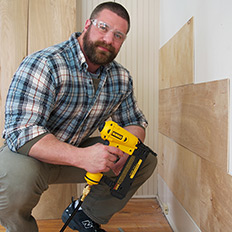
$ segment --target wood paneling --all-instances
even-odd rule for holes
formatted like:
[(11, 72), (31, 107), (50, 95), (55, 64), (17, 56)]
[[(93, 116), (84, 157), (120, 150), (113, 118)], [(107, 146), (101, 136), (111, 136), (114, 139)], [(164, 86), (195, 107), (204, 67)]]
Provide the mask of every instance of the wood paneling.
[(197, 84), (192, 84), (193, 80), (194, 61), (193, 46), (193, 27), (191, 19), (177, 34), (160, 49), (160, 66), (159, 117), (159, 149), (158, 156), (159, 160), (158, 167), (158, 172), (177, 199), (186, 210), (201, 230), (205, 232), (212, 231), (230, 231), (232, 226), (231, 219), (232, 212), (229, 206), (232, 199), (231, 195), (232, 187), (232, 178), (227, 172), (228, 134), (229, 94), (229, 80), (227, 79)]
[(194, 54), (193, 27), (194, 21), (192, 17), (164, 46), (160, 49), (160, 54), (159, 59), (160, 57), (159, 68), (159, 88), (161, 89), (193, 83), (194, 79)]
[(165, 136), (159, 133), (158, 170), (159, 174), (165, 181), (169, 188), (173, 193), (177, 199), (191, 216), (195, 222), (199, 225), (200, 221), (200, 201), (199, 201), (201, 190), (201, 172), (198, 170), (201, 170), (201, 158), (190, 151), (179, 145), (172, 140)]
[[(22, 60), (26, 56), (27, 50), (27, 10), (28, 0), (23, 0), (19, 1), (15, 0), (0, 0), (0, 62), (0, 128), (1, 134), (4, 127), (4, 123), (5, 101), (7, 93), (12, 77), (18, 66)], [(0, 146), (4, 142), (0, 136)]]
[[(201, 188), (201, 196), (200, 200), (201, 204), (201, 221), (200, 225), (202, 232), (208, 232), (231, 231), (232, 225), (232, 208), (230, 207), (232, 200), (232, 177), (227, 174), (227, 170), (222, 168), (218, 167), (211, 162), (207, 160), (202, 159), (202, 167), (201, 171), (202, 175)], [(219, 154), (220, 156), (224, 154)]]
[(72, 33), (76, 31), (77, 22), (76, 21), (76, 0), (29, 0), (29, 18), (28, 41), (28, 53), (30, 54), (36, 51), (47, 47), (64, 41), (68, 39)]
[(193, 152), (227, 170), (227, 157), (228, 123), (229, 80), (222, 80), (207, 83), (189, 85), (168, 89), (160, 90), (159, 101), (159, 131)]

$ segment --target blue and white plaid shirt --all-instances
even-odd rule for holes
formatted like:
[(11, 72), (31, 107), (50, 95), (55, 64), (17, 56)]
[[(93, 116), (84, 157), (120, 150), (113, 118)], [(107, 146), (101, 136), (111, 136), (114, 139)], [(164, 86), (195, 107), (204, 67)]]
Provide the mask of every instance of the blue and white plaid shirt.
[(48, 132), (54, 135), (60, 140), (76, 146), (95, 131), (101, 123), (110, 117), (121, 126), (135, 125), (139, 125), (143, 127), (147, 127), (147, 122), (142, 112), (138, 107), (133, 94), (132, 78), (127, 70), (115, 61), (101, 68), (100, 80), (97, 91), (95, 92), (92, 79), (90, 74), (87, 70), (88, 66), (79, 45), (77, 38), (79, 34), (74, 32), (69, 40), (62, 43), (37, 52), (25, 58), (14, 75), (7, 97), (5, 111), (5, 128), (3, 134), (3, 138), (5, 138), (9, 148), (13, 151), (17, 151), (19, 148), (32, 139), (40, 135)]

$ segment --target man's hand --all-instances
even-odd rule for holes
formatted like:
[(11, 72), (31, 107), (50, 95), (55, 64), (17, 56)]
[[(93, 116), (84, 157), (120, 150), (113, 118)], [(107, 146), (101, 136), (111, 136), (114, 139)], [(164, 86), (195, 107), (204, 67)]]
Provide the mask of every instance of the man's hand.
[(84, 148), (83, 149), (82, 147), (84, 156), (82, 156), (82, 168), (83, 168), (87, 171), (93, 173), (103, 172), (107, 172), (114, 168), (115, 166), (115, 161), (119, 158), (117, 157), (122, 157), (124, 156), (123, 152), (119, 149), (115, 147), (103, 145), (104, 144), (97, 144)]
[(112, 168), (112, 169), (115, 174), (116, 175), (118, 176), (119, 175), (127, 160), (129, 156), (128, 154), (124, 153), (124, 155), (120, 157), (118, 161), (116, 162)]

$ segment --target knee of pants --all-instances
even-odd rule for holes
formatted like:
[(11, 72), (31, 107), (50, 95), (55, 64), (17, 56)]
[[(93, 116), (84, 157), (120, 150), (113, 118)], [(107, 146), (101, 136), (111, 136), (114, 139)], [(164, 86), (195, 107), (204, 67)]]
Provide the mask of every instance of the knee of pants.
[(157, 165), (157, 157), (150, 153), (149, 154), (146, 159), (142, 167), (141, 168), (140, 174), (142, 175), (145, 180), (149, 178), (153, 173)]
[(3, 152), (0, 153), (0, 212), (10, 212), (22, 208), (28, 208), (29, 211), (37, 204), (41, 195), (48, 187), (46, 179), (46, 175), (42, 171), (43, 167), (42, 163), (30, 157), (11, 152), (8, 149), (5, 153)]

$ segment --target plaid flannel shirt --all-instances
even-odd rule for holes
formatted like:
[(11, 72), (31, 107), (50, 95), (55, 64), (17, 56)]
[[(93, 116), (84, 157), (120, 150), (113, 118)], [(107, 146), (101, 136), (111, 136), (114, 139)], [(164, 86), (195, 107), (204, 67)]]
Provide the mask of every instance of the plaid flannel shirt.
[(79, 45), (77, 38), (79, 34), (74, 32), (69, 40), (59, 44), (37, 52), (25, 58), (14, 75), (9, 90), (6, 102), (5, 111), (5, 128), (3, 133), (3, 137), (11, 150), (16, 151), (27, 142), (36, 137), (47, 132), (53, 134), (60, 140), (76, 146), (95, 131), (101, 123), (110, 117), (121, 126), (135, 125), (139, 125), (143, 127), (147, 127), (147, 122), (142, 112), (138, 107), (133, 94), (133, 88), (131, 76), (128, 71), (115, 61), (101, 68), (100, 81), (96, 93), (94, 90), (93, 81), (90, 74), (87, 70), (88, 66)]

